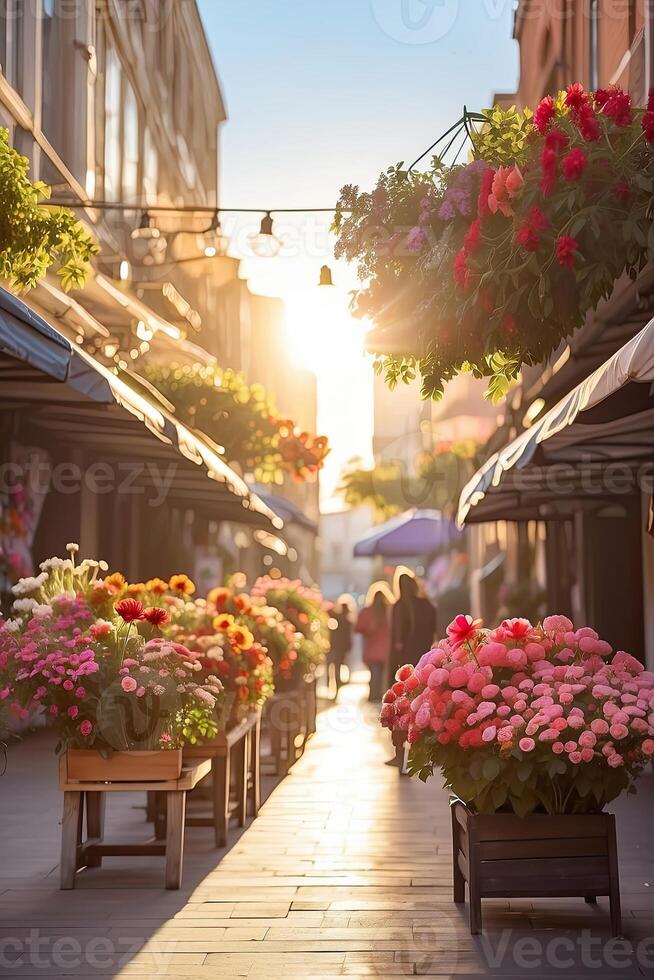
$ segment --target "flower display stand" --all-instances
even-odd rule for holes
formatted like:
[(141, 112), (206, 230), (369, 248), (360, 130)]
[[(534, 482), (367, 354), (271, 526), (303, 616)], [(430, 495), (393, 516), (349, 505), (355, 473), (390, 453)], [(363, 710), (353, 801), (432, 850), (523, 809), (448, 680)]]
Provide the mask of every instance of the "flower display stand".
[(292, 686), (275, 694), (266, 704), (265, 720), (269, 736), (274, 775), (286, 775), (291, 767), (303, 753), (308, 739), (315, 733), (317, 712), (316, 679), (301, 677)]
[(227, 843), (231, 814), (230, 793), (232, 769), (236, 767), (236, 814), (239, 827), (244, 827), (249, 809), (252, 816), (257, 817), (260, 806), (260, 758), (261, 708), (252, 710), (235, 725), (208, 742), (195, 746), (186, 746), (183, 751), (185, 761), (191, 762), (198, 758), (209, 758), (211, 762), (212, 790), (211, 794), (213, 813), (211, 817), (189, 816), (186, 821), (189, 826), (214, 826), (216, 847), (224, 847)]
[[(60, 873), (60, 888), (74, 889), (77, 871), (85, 867), (99, 867), (104, 856), (131, 856), (160, 855), (166, 858), (165, 883), (167, 889), (180, 889), (182, 880), (186, 796), (211, 770), (211, 760), (205, 757), (196, 759), (185, 765), (179, 778), (169, 780), (153, 779), (141, 782), (131, 780), (97, 781), (72, 779), (68, 771), (66, 755), (60, 758), (59, 787), (64, 795)], [(132, 792), (140, 790), (153, 791), (165, 797), (167, 814), (165, 839), (140, 843), (104, 843), (104, 814), (106, 793)], [(86, 812), (86, 839), (83, 839), (84, 812)]]
[(500, 898), (580, 897), (594, 905), (598, 896), (609, 896), (612, 935), (621, 936), (621, 915), (615, 820), (613, 814), (563, 815), (532, 814), (522, 818), (511, 813), (475, 814), (460, 800), (452, 800), (451, 807), (453, 846), (454, 903), (465, 902), (465, 884), (468, 884), (471, 935), (480, 934), (482, 927), (481, 898)]
[(94, 750), (68, 749), (66, 753), (66, 769), (68, 779), (74, 781), (136, 781), (141, 782), (155, 779), (161, 781), (180, 779), (182, 768), (182, 749), (148, 751), (117, 751), (105, 756)]

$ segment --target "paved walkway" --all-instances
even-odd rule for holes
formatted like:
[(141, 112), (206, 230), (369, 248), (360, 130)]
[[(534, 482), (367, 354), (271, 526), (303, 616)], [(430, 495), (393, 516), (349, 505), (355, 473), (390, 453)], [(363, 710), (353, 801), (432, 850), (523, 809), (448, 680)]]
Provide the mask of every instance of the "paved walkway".
[[(403, 778), (383, 763), (390, 753), (387, 738), (364, 701), (365, 686), (353, 683), (342, 692), (340, 704), (322, 713), (318, 732), (303, 758), (267, 801), (260, 815), (226, 854), (212, 850), (210, 829), (188, 829), (184, 891), (167, 893), (161, 889), (162, 865), (157, 859), (107, 859), (104, 868), (81, 873), (76, 891), (61, 893), (57, 886), (60, 802), (49, 735), (32, 736), (10, 751), (8, 772), (0, 781), (0, 974), (13, 977), (42, 976), (112, 977), (119, 976), (211, 978), (394, 977), (402, 974), (553, 977), (654, 975), (654, 915), (653, 777), (646, 778), (642, 795), (624, 802), (620, 814), (625, 932), (632, 945), (607, 941), (606, 902), (593, 909), (576, 900), (486, 903), (484, 938), (470, 938), (465, 910), (452, 905), (448, 805), (436, 778), (428, 786)], [(135, 794), (110, 811), (110, 823), (137, 836), (143, 832), (142, 799)]]

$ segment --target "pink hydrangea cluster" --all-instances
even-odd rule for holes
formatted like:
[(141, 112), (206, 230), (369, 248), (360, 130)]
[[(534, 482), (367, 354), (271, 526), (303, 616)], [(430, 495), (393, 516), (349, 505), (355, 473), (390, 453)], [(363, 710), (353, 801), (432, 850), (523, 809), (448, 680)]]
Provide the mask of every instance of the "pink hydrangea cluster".
[(654, 675), (629, 653), (614, 651), (591, 627), (576, 628), (566, 616), (550, 616), (538, 627), (523, 619), (506, 620), (496, 629), (486, 630), (469, 616), (458, 616), (448, 628), (446, 637), (414, 666), (406, 665), (399, 670), (394, 684), (384, 697), (380, 720), (383, 726), (403, 733), (422, 759), (455, 771), (457, 764), (465, 767), (468, 754), (477, 751), (513, 766), (529, 761), (543, 773), (554, 758), (561, 761), (551, 772), (573, 782), (585, 766), (593, 780), (608, 770), (622, 769), (628, 783), (654, 754)]

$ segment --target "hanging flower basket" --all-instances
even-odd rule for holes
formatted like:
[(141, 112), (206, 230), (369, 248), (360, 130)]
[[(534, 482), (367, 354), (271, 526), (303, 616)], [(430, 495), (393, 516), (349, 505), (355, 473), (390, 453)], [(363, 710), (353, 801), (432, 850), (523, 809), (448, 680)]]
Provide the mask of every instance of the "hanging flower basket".
[(495, 401), (502, 397), (523, 366), (542, 362), (578, 327), (625, 272), (634, 277), (654, 253), (653, 200), (654, 178), (654, 92), (645, 109), (632, 106), (630, 96), (616, 88), (587, 93), (577, 83), (554, 97), (545, 97), (535, 111), (496, 108), (484, 111), (481, 132), (470, 131), (473, 161), (447, 168), (437, 157), (426, 174), (397, 165), (382, 175), (372, 194), (349, 185), (343, 189), (335, 221), (338, 256), (357, 262), (364, 286), (354, 297), (355, 314), (373, 318), (373, 345), (390, 386), (420, 374), (425, 397), (441, 397), (445, 382), (464, 371), (489, 379), (488, 395)]

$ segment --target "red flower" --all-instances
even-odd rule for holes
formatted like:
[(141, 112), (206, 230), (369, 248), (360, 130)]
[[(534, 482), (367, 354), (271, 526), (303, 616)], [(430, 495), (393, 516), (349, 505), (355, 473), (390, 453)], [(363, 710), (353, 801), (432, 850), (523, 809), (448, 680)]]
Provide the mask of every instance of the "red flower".
[(563, 158), (562, 165), (563, 174), (566, 180), (571, 181), (578, 181), (581, 177), (588, 164), (588, 158), (585, 152), (579, 148), (574, 148)]
[(540, 239), (532, 227), (526, 219), (518, 228), (515, 237), (516, 243), (531, 252), (535, 252), (539, 248)]
[(582, 110), (584, 106), (589, 104), (588, 97), (580, 83), (575, 83), (568, 86), (565, 99), (565, 105), (574, 112), (578, 112)]
[(558, 152), (566, 148), (569, 142), (569, 138), (565, 132), (559, 128), (553, 128), (547, 135), (545, 139), (545, 145), (547, 148)]
[(530, 209), (527, 216), (527, 220), (534, 231), (544, 231), (549, 227), (550, 223), (548, 219), (540, 207), (533, 205)]
[(608, 97), (603, 105), (602, 110), (605, 115), (612, 119), (616, 125), (622, 127), (629, 126), (632, 120), (631, 97), (626, 93), (617, 88), (607, 92)]
[(502, 331), (508, 336), (514, 336), (517, 331), (517, 326), (514, 315), (506, 313), (502, 320)]
[(645, 113), (642, 120), (642, 126), (645, 137), (649, 143), (654, 143), (654, 109), (649, 109)]
[(594, 99), (595, 103), (599, 108), (603, 108), (611, 97), (611, 92), (607, 89), (597, 89), (594, 95)]
[(542, 193), (547, 197), (552, 191), (556, 183), (557, 161), (557, 153), (552, 149), (545, 147), (541, 154), (541, 167), (542, 175), (540, 185)]
[(149, 622), (154, 627), (159, 627), (169, 622), (170, 617), (167, 611), (160, 607), (153, 607), (146, 610), (143, 615), (143, 619)]
[(533, 123), (535, 127), (541, 134), (545, 133), (555, 115), (555, 107), (553, 97), (548, 95), (540, 102), (533, 116)]
[(114, 608), (117, 614), (127, 623), (144, 620), (145, 616), (144, 608), (140, 602), (131, 598), (127, 598), (116, 603)]
[(561, 235), (556, 242), (556, 255), (558, 263), (563, 267), (573, 268), (575, 264), (575, 255), (578, 245), (576, 239), (569, 235)]
[(491, 193), (496, 171), (492, 168), (488, 168), (484, 172), (481, 178), (477, 209), (479, 218), (482, 219), (491, 214), (488, 204), (488, 198)]
[(479, 217), (473, 220), (464, 237), (464, 248), (467, 254), (472, 254), (479, 248), (480, 242), (481, 225)]

